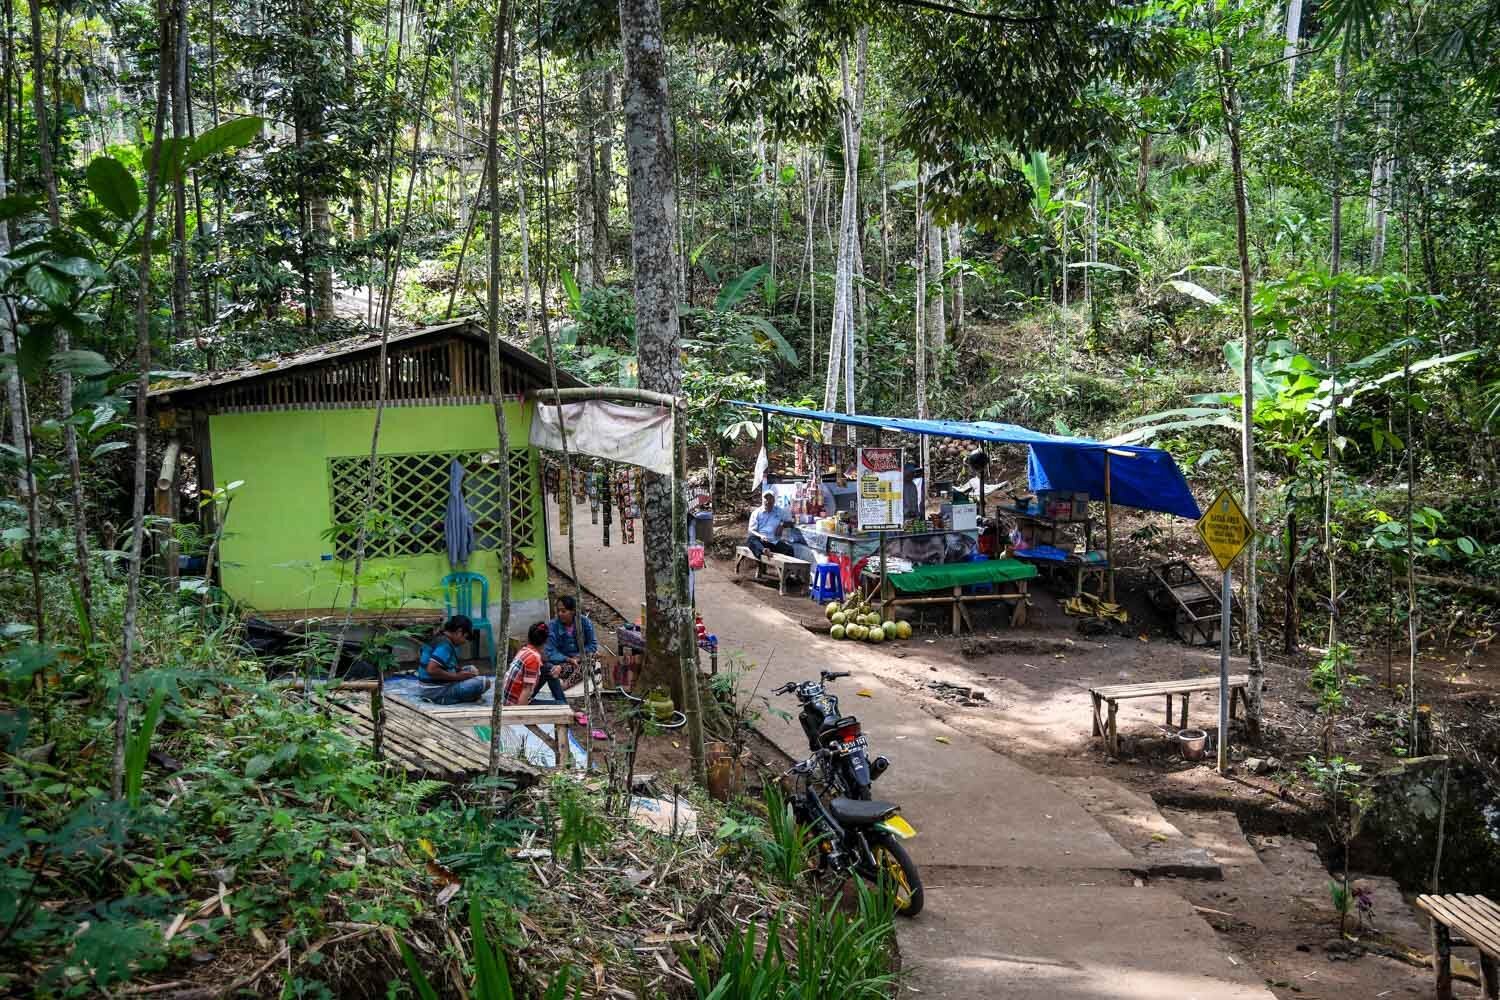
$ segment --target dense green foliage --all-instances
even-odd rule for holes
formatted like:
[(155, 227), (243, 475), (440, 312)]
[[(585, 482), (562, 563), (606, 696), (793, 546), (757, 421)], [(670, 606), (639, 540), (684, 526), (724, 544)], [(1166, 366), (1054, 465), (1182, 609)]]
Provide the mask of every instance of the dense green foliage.
[[(851, 410), (995, 419), (1170, 448), (1203, 494), (1240, 478), (1243, 339), (1228, 94), (1240, 111), (1253, 315), (1251, 447), (1260, 467), (1260, 586), (1262, 623), (1289, 643), (1337, 631), (1351, 646), (1407, 635), (1474, 655), (1500, 629), (1500, 364), (1494, 323), (1500, 299), (1500, 121), (1494, 0), (1397, 5), (1378, 0), (1310, 4), (1289, 45), (1282, 3), (1109, 2), (1098, 0), (689, 3), (666, 8), (676, 172), (675, 253), (692, 455), (732, 505), (760, 430), (734, 399), (823, 402), (837, 317), (850, 316)], [(198, 505), (227, 513), (233, 487), (189, 482), (179, 525), (135, 513), (134, 460), (160, 461), (156, 428), (135, 426), (133, 381), (145, 372), (212, 370), (356, 334), (476, 311), (485, 300), (490, 250), (501, 260), (507, 336), (594, 382), (631, 381), (636, 347), (616, 5), (598, 0), (321, 6), (302, 0), (41, 5), (5, 7), (0, 224), (0, 374), (8, 417), (0, 431), (0, 770), (8, 805), (0, 838), (0, 986), (79, 996), (266, 939), (298, 957), (284, 987), (298, 996), (340, 991), (346, 969), (312, 946), (367, 924), (416, 934), (438, 921), (411, 885), (432, 864), (459, 875), (495, 922), (529, 890), (504, 855), (529, 819), (388, 774), (314, 712), (286, 703), (239, 653), (233, 616), (209, 586), (167, 593), (147, 582), (140, 620), (128, 629), (125, 592), (137, 523), (146, 554), (211, 554)], [(700, 995), (824, 995), (790, 966), (754, 986), (749, 936), (694, 963)], [(783, 930), (883, 987), (882, 921), (788, 920)], [(576, 868), (607, 835), (583, 793), (558, 793), (559, 851)], [(797, 879), (802, 832), (779, 822), (739, 838), (785, 882)], [(1135, 567), (1168, 551), (1170, 527), (1151, 516), (1132, 524), (1123, 562)], [(487, 135), (495, 16), (510, 30), (497, 135)], [(1342, 644), (1314, 677), (1330, 717), (1349, 682)], [(481, 185), (488, 143), (498, 153), (498, 197)]]

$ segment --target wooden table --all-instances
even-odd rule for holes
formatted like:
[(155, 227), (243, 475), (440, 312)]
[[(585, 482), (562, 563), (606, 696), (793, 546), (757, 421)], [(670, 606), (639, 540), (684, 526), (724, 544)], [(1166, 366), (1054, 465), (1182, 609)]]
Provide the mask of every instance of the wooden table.
[[(1119, 744), (1116, 721), (1117, 701), (1137, 698), (1165, 696), (1166, 701), (1166, 725), (1173, 723), (1172, 700), (1174, 696), (1181, 698), (1180, 727), (1187, 728), (1189, 697), (1193, 693), (1219, 690), (1219, 679), (1218, 675), (1207, 675), (1199, 678), (1103, 686), (1089, 691), (1093, 707), (1093, 735), (1105, 737), (1107, 749), (1112, 756), (1119, 757)], [(1230, 699), (1229, 718), (1235, 718), (1236, 704), (1244, 701), (1248, 675), (1229, 676)], [(1101, 717), (1101, 707), (1108, 705), (1107, 722)]]
[[(488, 773), (488, 747), (468, 732), (396, 698), (386, 697), (382, 701), (384, 716), (382, 749), (387, 758), (400, 763), (409, 776), (456, 782), (466, 781)], [(373, 741), (374, 726), (369, 693), (316, 694), (329, 708), (336, 725), (352, 738), (364, 745)], [(500, 771), (523, 787), (536, 783), (541, 773), (535, 766), (519, 757), (502, 757)]]
[[(502, 725), (522, 725), (544, 742), (550, 744), (555, 752), (555, 768), (564, 769), (571, 763), (570, 740), (570, 728), (576, 724), (572, 708), (564, 705), (527, 705), (523, 706), (504, 706)], [(490, 725), (492, 716), (490, 705), (467, 704), (452, 706), (424, 705), (418, 710), (423, 714), (450, 726), (465, 728)], [(552, 736), (548, 737), (542, 727), (552, 727)]]
[[(1026, 624), (1029, 603), (1028, 578), (1005, 580), (962, 582), (940, 590), (925, 591), (905, 596), (899, 593), (893, 578), (903, 574), (888, 574), (881, 588), (878, 572), (866, 566), (865, 577), (876, 582), (882, 609), (882, 617), (888, 620), (894, 617), (894, 608), (898, 606), (917, 606), (950, 605), (952, 610), (952, 631), (955, 636), (961, 635), (964, 624), (974, 631), (973, 621), (969, 614), (968, 605), (996, 601), (1003, 601), (1012, 604), (1010, 623), (1013, 627)], [(987, 594), (965, 594), (965, 588), (985, 584), (997, 587), (996, 592)], [(988, 562), (956, 564), (965, 567), (984, 567), (992, 565)], [(1003, 590), (997, 589), (1007, 586), (1013, 589)], [(1035, 576), (1034, 568), (1030, 575)]]
[(1451, 950), (1457, 936), (1478, 949), (1483, 995), (1492, 1000), (1500, 996), (1500, 978), (1497, 974), (1497, 961), (1500, 957), (1500, 906), (1484, 896), (1459, 894), (1432, 895), (1424, 894), (1417, 897), (1416, 906), (1431, 917), (1431, 929), (1436, 1000), (1452, 1000)]

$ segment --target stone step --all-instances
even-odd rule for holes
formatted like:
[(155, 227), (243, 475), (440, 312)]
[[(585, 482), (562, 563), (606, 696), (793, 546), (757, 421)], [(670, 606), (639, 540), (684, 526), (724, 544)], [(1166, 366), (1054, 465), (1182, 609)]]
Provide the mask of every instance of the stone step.
[(1208, 851), (1195, 843), (1162, 814), (1150, 797), (1133, 791), (1107, 777), (1052, 777), (1052, 782), (1075, 799), (1136, 862), (1129, 869), (1147, 877), (1171, 877), (1218, 881), (1224, 878), (1223, 866)]
[(1226, 878), (1232, 880), (1246, 875), (1263, 879), (1267, 873), (1256, 849), (1249, 843), (1234, 813), (1227, 811), (1197, 811), (1163, 807), (1161, 811), (1165, 818), (1182, 832), (1189, 842), (1205, 851), (1221, 865)]

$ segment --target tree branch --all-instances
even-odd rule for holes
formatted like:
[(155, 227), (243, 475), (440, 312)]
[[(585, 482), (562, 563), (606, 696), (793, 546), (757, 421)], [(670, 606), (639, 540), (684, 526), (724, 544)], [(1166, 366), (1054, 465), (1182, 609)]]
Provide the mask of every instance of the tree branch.
[(1027, 16), (971, 10), (931, 0), (889, 0), (892, 4), (915, 7), (936, 12), (989, 22), (1018, 26), (1043, 23), (1056, 19), (1050, 15)]

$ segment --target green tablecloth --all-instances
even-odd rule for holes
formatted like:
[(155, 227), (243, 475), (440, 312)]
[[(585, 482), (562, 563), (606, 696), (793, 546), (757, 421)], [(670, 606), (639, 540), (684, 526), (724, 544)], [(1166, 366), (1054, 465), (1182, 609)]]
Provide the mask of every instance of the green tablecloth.
[(1029, 579), (1038, 576), (1037, 567), (1014, 559), (921, 566), (909, 572), (888, 574), (888, 579), (897, 591), (908, 594), (947, 589), (957, 586), (967, 586), (990, 583), (1005, 583)]

